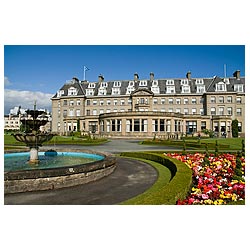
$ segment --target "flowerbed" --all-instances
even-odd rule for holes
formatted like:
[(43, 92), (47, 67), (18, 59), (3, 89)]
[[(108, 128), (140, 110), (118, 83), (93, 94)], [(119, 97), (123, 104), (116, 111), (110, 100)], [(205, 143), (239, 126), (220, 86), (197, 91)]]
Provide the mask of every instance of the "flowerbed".
[(232, 154), (221, 154), (217, 156), (210, 154), (208, 158), (204, 162), (205, 154), (200, 153), (190, 154), (184, 155), (176, 153), (165, 153), (164, 155), (174, 158), (183, 162), (193, 171), (192, 180), (192, 187), (190, 193), (186, 199), (177, 201), (177, 205), (188, 205), (211, 204), (218, 205), (227, 204), (232, 201), (245, 200), (245, 183), (244, 179), (245, 173), (245, 158), (243, 157), (240, 158), (241, 162), (241, 166), (242, 180), (238, 180), (234, 179), (236, 166), (236, 155)]

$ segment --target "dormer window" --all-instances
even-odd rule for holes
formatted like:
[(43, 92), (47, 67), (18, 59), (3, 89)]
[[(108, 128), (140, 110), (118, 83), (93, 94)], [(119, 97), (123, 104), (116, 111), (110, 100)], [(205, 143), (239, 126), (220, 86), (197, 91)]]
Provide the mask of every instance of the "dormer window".
[(244, 92), (243, 88), (243, 84), (234, 84), (234, 91), (239, 92)]
[(205, 91), (205, 86), (203, 85), (198, 85), (197, 87), (197, 91), (195, 92), (200, 93), (204, 93)]
[(220, 82), (216, 84), (216, 90), (214, 91), (226, 91), (227, 89), (226, 88), (226, 84), (224, 82)]
[(121, 82), (119, 81), (114, 81), (113, 86), (114, 87), (121, 87)]
[(170, 79), (172, 80), (167, 80), (166, 83), (166, 85), (174, 85), (174, 80)]
[(73, 87), (70, 87), (68, 90), (68, 94), (69, 96), (73, 95), (77, 95), (77, 89)]
[(126, 94), (130, 94), (135, 90), (134, 86), (128, 86), (126, 92)]
[(107, 93), (107, 89), (105, 88), (99, 88), (98, 93), (98, 95), (106, 95)]
[(60, 90), (58, 91), (57, 92), (57, 97), (62, 97), (60, 96), (64, 95), (64, 90)]
[(175, 93), (175, 86), (166, 86), (166, 93)]
[(152, 86), (156, 87), (154, 86), (158, 86), (158, 81), (157, 80), (153, 80), (152, 85)]
[(182, 93), (190, 93), (190, 86), (188, 85), (185, 85), (181, 86)]
[(107, 88), (107, 82), (101, 82), (100, 88)]
[(152, 86), (151, 89), (152, 92), (156, 94), (159, 94), (160, 92), (159, 86)]
[(134, 85), (134, 81), (129, 81), (129, 87), (135, 86)]
[(93, 96), (94, 94), (94, 89), (86, 89), (86, 95), (89, 96)]
[(188, 85), (188, 79), (182, 79), (181, 81), (181, 85)]
[(95, 83), (89, 83), (88, 88), (95, 88)]
[(224, 81), (225, 84), (230, 84), (230, 82), (228, 78), (225, 78)]
[(147, 86), (147, 81), (145, 80), (141, 80), (139, 83), (139, 85), (140, 87)]
[(120, 95), (120, 88), (118, 87), (113, 87), (112, 90), (112, 95)]
[(204, 80), (202, 79), (196, 79), (195, 84), (198, 85), (203, 85), (204, 84)]

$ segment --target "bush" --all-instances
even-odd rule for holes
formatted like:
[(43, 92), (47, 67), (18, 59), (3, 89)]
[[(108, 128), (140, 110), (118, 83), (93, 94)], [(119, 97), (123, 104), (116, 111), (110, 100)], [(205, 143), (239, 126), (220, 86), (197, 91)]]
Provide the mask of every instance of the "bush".
[[(166, 182), (166, 185), (156, 192), (146, 197), (137, 204), (165, 204), (172, 205), (176, 204), (178, 199), (184, 199), (187, 195), (190, 189), (192, 182), (192, 171), (183, 163), (175, 159), (170, 158), (166, 156), (154, 153), (142, 152), (128, 152), (120, 154), (123, 156), (133, 157), (145, 159), (159, 163), (163, 165), (169, 169), (171, 173), (171, 178), (170, 183)], [(130, 204), (129, 201), (124, 204)]]
[(238, 137), (238, 120), (236, 119), (232, 121), (232, 137)]

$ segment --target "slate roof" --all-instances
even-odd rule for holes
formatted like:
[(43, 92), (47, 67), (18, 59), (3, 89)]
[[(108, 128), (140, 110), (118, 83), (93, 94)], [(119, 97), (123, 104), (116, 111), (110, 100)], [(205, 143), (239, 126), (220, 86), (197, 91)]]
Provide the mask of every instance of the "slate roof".
[[(95, 83), (94, 96), (98, 96), (98, 91), (100, 84), (98, 81), (94, 82), (80, 81), (76, 78), (72, 78), (70, 82), (65, 83), (60, 89), (65, 91), (61, 96), (68, 96), (68, 90), (71, 86), (77, 89), (77, 96), (84, 96), (88, 87), (89, 83)], [(215, 76), (210, 78), (192, 78), (188, 81), (190, 88), (190, 95), (196, 93), (197, 86), (195, 82), (198, 79), (203, 79), (204, 84), (206, 92), (215, 92), (216, 84), (225, 80), (219, 76)], [(181, 80), (186, 78), (178, 78), (176, 79), (170, 78), (166, 79), (153, 79), (158, 81), (158, 85), (160, 89), (160, 94), (166, 94), (166, 84), (167, 80), (174, 80), (175, 94), (181, 94)], [(245, 78), (241, 76), (239, 80), (235, 77), (229, 77), (229, 83), (225, 86), (227, 86), (227, 92), (234, 92), (234, 84), (243, 84), (245, 93)], [(152, 82), (148, 79), (139, 79), (134, 82), (134, 86), (135, 90), (141, 88), (145, 88), (145, 86), (141, 87), (139, 85), (139, 81), (147, 81), (147, 88), (151, 91)], [(120, 95), (126, 95), (126, 91), (130, 81), (135, 81), (133, 80), (120, 80), (121, 84), (120, 91)], [(111, 95), (113, 86), (115, 81), (103, 81), (108, 83), (106, 96)], [(57, 92), (52, 98), (52, 99), (57, 97)]]

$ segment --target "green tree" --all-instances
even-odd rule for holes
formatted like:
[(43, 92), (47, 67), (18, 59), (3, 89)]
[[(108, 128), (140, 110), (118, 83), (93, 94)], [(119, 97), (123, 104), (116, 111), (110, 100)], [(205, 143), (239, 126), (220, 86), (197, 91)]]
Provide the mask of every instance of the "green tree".
[(236, 119), (235, 118), (232, 122), (232, 137), (238, 137), (238, 120)]

